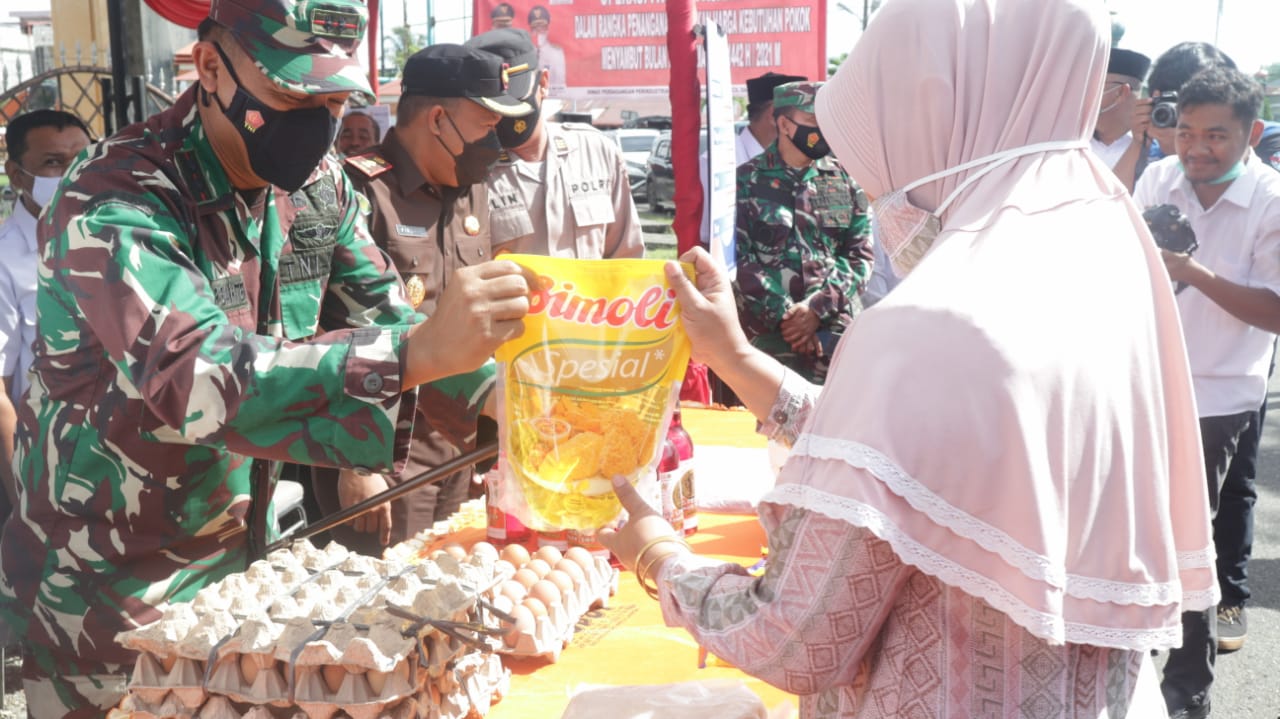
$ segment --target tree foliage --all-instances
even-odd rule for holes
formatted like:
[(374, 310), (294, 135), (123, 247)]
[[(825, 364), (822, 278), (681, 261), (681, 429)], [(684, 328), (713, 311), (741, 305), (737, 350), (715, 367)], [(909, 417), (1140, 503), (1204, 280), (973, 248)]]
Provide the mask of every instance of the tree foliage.
[(394, 57), (394, 67), (402, 69), (409, 57), (425, 46), (425, 36), (413, 33), (409, 26), (404, 25), (391, 28), (391, 38), (395, 45)]

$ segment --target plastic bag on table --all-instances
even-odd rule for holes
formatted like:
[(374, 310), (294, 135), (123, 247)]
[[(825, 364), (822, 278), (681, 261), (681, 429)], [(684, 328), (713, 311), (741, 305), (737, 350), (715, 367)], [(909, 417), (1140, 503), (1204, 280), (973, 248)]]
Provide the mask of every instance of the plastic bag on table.
[(612, 719), (774, 719), (791, 716), (790, 707), (782, 707), (779, 711), (769, 712), (760, 698), (746, 687), (742, 681), (719, 679), (659, 685), (607, 686), (584, 685), (577, 688), (561, 719), (598, 719), (603, 716)]
[(583, 260), (512, 254), (502, 256), (533, 271), (541, 281), (532, 296), (523, 335), (498, 348), (499, 436), (502, 453), (501, 491), (496, 492), (498, 506), (534, 530), (596, 530), (617, 518), (621, 508), (612, 489), (612, 476), (622, 474), (645, 496), (655, 493), (653, 471), (661, 455), (664, 433), (689, 359), (690, 347), (679, 318), (679, 308), (663, 272), (663, 260)]

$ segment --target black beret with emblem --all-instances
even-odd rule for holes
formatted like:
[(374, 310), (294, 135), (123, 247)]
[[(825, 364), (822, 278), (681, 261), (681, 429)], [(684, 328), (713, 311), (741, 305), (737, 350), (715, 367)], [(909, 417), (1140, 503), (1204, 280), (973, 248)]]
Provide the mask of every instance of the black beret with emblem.
[(514, 97), (520, 100), (528, 100), (537, 88), (538, 68), (538, 53), (528, 32), (515, 28), (499, 28), (475, 36), (466, 42), (465, 46), (498, 55), (503, 61), (503, 67), (508, 79), (508, 92)]
[(533, 109), (529, 104), (511, 94), (509, 86), (509, 73), (502, 58), (490, 52), (462, 45), (442, 43), (430, 46), (413, 54), (406, 62), (402, 76), (402, 96), (423, 96), (441, 98), (467, 98), (502, 116), (517, 117), (529, 114)]

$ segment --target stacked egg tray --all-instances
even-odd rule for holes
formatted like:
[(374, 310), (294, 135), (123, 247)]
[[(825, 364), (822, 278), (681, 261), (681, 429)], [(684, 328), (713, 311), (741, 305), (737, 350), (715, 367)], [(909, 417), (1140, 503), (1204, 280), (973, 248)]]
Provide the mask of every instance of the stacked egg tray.
[(446, 543), (437, 549), (431, 549), (434, 537), (426, 532), (388, 549), (386, 556), (400, 558), (406, 561), (443, 561), (444, 557), (462, 558), (482, 556), (493, 560), (495, 582), (483, 597), (496, 611), (487, 614), (494, 623), (490, 628), (500, 633), (502, 644), (496, 651), (509, 656), (542, 657), (554, 663), (571, 640), (578, 621), (589, 611), (607, 606), (608, 600), (617, 590), (618, 572), (605, 560), (580, 547), (571, 547), (563, 553), (555, 547), (544, 546), (531, 553), (521, 544), (509, 544), (500, 551), (487, 542), (478, 542), (469, 551), (457, 542)]
[(321, 551), (304, 540), (272, 553), (247, 569), (200, 590), (191, 602), (166, 605), (161, 620), (117, 636), (118, 641), (139, 653), (125, 699), (112, 717), (180, 719), (216, 719), (235, 717), (310, 719), (456, 719), (485, 716), (491, 704), (507, 692), (510, 675), (493, 651), (503, 646), (501, 624), (517, 621), (485, 599), (503, 581), (495, 552), (400, 564), (355, 554), (333, 542)]

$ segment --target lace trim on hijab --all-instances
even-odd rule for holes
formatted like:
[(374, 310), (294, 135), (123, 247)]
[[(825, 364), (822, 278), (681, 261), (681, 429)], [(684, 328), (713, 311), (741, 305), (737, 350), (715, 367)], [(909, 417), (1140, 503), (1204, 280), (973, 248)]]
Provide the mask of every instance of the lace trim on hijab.
[(1181, 643), (1181, 625), (1151, 629), (1123, 629), (1063, 621), (1061, 617), (1033, 609), (991, 579), (954, 563), (913, 540), (880, 511), (855, 500), (830, 494), (809, 486), (794, 484), (779, 485), (761, 501), (794, 506), (866, 528), (882, 540), (888, 542), (901, 560), (942, 581), (986, 602), (1037, 637), (1053, 643), (1071, 643), (1138, 651), (1168, 648)]
[(807, 434), (794, 446), (793, 454), (828, 460), (840, 460), (851, 466), (869, 471), (890, 489), (931, 520), (999, 555), (1030, 578), (1042, 581), (1075, 597), (1103, 602), (1149, 606), (1177, 603), (1183, 594), (1179, 582), (1151, 583), (1128, 583), (1068, 574), (1050, 559), (1027, 548), (1002, 531), (953, 506), (921, 484), (879, 451), (861, 443)]

